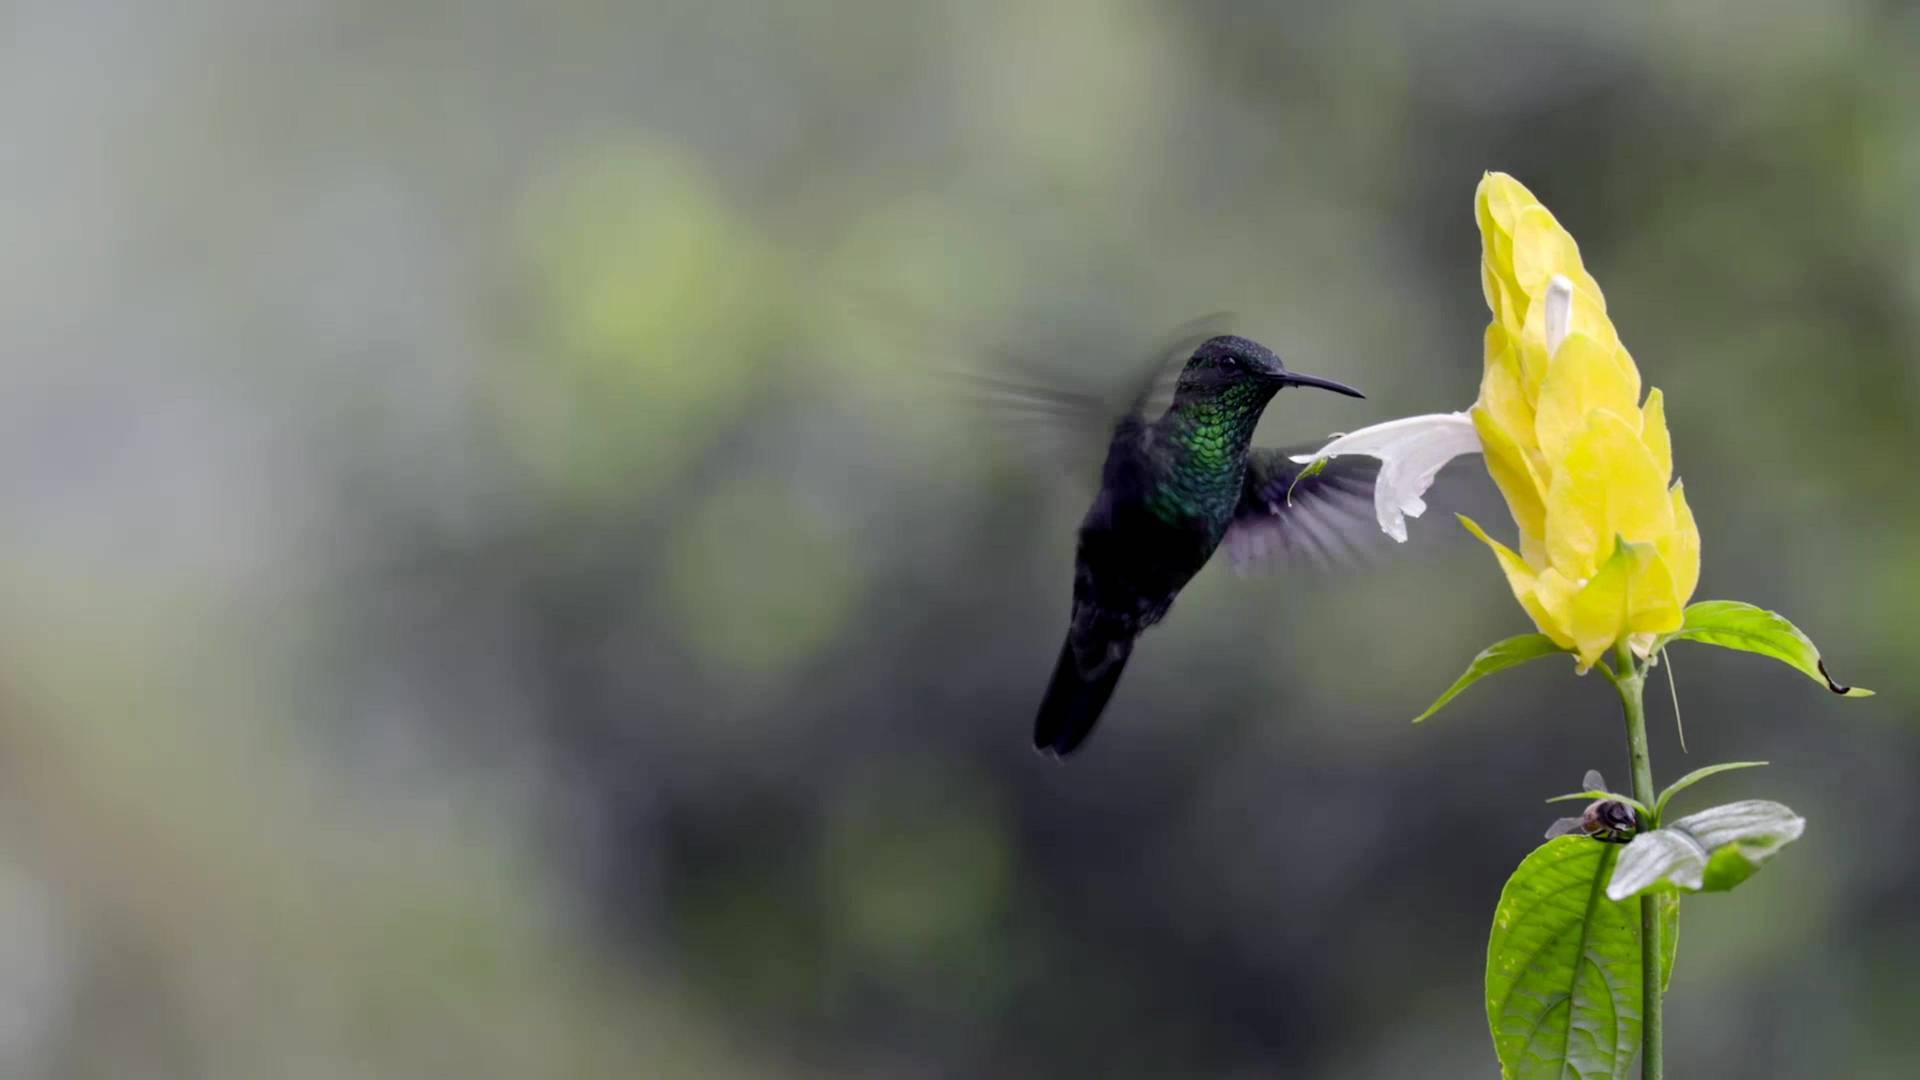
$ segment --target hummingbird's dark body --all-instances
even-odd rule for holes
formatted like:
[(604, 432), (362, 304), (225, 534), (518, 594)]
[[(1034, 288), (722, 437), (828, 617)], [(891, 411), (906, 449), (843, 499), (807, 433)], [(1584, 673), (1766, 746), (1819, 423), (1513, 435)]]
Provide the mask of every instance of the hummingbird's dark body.
[(1314, 385), (1359, 397), (1358, 391), (1327, 380), (1290, 373), (1268, 349), (1242, 337), (1209, 338), (1186, 362), (1167, 413), (1149, 423), (1136, 408), (1115, 427), (1103, 469), (1101, 489), (1080, 526), (1071, 624), (1035, 724), (1035, 747), (1063, 756), (1073, 751), (1091, 731), (1115, 687), (1137, 636), (1164, 616), (1178, 593), (1230, 536), (1248, 556), (1282, 545), (1322, 550), (1336, 546), (1327, 524), (1298, 509), (1342, 496), (1355, 503), (1370, 496), (1375, 465), (1367, 459), (1338, 458), (1310, 477), (1280, 449), (1249, 449), (1253, 431), (1272, 396), (1287, 385)]

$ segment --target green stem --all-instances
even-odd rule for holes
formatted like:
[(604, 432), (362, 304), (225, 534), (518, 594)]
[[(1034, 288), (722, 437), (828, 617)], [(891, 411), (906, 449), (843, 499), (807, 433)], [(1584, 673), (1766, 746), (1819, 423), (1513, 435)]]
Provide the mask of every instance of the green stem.
[[(1645, 895), (1638, 900), (1640, 906), (1643, 984), (1642, 1080), (1661, 1080), (1663, 1073), (1663, 1039), (1661, 978), (1662, 928), (1656, 899)], [(1613, 679), (1624, 706), (1631, 766), (1634, 797), (1651, 808), (1656, 799), (1649, 754), (1643, 700), (1645, 672), (1637, 664), (1624, 641), (1617, 648), (1617, 669)], [(1643, 823), (1646, 828), (1658, 828), (1657, 820)]]

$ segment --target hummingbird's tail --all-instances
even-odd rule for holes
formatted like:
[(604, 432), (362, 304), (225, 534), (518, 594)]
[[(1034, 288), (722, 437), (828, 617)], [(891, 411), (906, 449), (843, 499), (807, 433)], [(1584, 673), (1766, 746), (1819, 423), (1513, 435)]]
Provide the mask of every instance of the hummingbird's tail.
[(1063, 757), (1073, 752), (1090, 734), (1113, 692), (1134, 644), (1131, 638), (1107, 641), (1102, 649), (1090, 650), (1100, 657), (1090, 670), (1083, 670), (1077, 659), (1074, 640), (1071, 632), (1062, 649), (1035, 722), (1034, 741), (1036, 749)]

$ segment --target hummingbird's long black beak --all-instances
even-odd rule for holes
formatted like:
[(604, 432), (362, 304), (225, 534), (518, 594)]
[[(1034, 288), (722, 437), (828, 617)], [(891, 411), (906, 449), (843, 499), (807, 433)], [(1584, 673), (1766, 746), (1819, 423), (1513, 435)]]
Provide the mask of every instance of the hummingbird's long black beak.
[(1356, 398), (1365, 398), (1364, 394), (1356, 388), (1333, 380), (1306, 374), (1287, 372), (1279, 376), (1285, 385), (1316, 387)]

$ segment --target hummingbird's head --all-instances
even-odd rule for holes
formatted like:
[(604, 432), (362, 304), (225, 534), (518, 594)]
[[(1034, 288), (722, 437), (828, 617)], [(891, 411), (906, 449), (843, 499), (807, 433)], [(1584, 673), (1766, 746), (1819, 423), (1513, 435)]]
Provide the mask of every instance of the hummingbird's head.
[(1277, 355), (1263, 345), (1243, 337), (1223, 335), (1211, 338), (1202, 343), (1188, 361), (1179, 379), (1178, 392), (1195, 393), (1242, 387), (1263, 390), (1267, 396), (1286, 386), (1312, 386), (1355, 397), (1365, 397), (1357, 389), (1332, 380), (1289, 371)]

